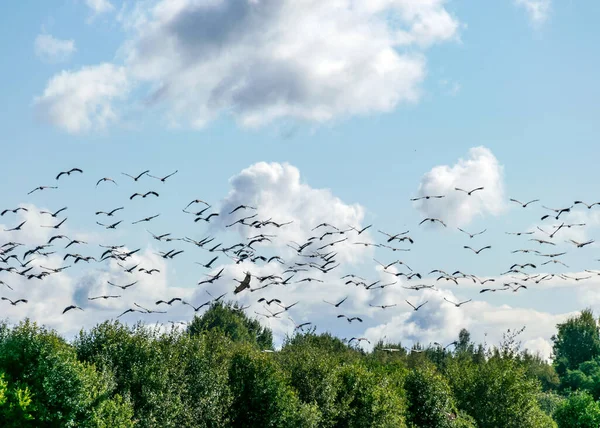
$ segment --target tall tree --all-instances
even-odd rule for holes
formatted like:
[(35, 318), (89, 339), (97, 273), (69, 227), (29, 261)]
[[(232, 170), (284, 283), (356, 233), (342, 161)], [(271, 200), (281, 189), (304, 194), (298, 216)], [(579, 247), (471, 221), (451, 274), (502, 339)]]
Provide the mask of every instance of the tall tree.
[(584, 362), (589, 361), (600, 355), (600, 329), (591, 309), (584, 309), (579, 316), (570, 318), (565, 322), (557, 325), (558, 333), (552, 337), (553, 344), (554, 362), (558, 374), (561, 378), (565, 376), (568, 370), (573, 370), (578, 369), (579, 365)]

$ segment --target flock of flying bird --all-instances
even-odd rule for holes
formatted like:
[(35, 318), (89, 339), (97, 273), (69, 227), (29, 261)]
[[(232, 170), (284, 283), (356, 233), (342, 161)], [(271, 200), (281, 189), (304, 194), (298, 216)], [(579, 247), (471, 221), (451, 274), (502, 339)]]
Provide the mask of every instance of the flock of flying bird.
[[(237, 295), (294, 284), (327, 282), (341, 264), (336, 259), (339, 244), (376, 247), (387, 253), (408, 252), (415, 241), (408, 231), (393, 233), (376, 230), (381, 242), (363, 238), (363, 233), (373, 226), (360, 227), (322, 223), (311, 228), (313, 235), (302, 242), (286, 242), (287, 246), (293, 250), (293, 257), (287, 261), (280, 255), (260, 253), (259, 244), (271, 244), (277, 237), (276, 231), (294, 222), (261, 217), (259, 207), (242, 204), (226, 212), (213, 211), (210, 204), (200, 199), (193, 199), (182, 209), (195, 223), (202, 222), (209, 223), (217, 218), (222, 219), (223, 231), (236, 226), (241, 232), (245, 227), (245, 239), (232, 245), (215, 241), (216, 237), (208, 235), (198, 240), (187, 237), (174, 238), (171, 233), (156, 234), (146, 229), (153, 239), (162, 243), (176, 242), (205, 252), (208, 256), (206, 262), (194, 262), (211, 272), (199, 281), (198, 285), (220, 283), (223, 293), (210, 299), (202, 304), (194, 304), (181, 297), (166, 298), (156, 301), (154, 310), (135, 303), (116, 318), (132, 312), (147, 314), (168, 312), (157, 308), (170, 307), (176, 303), (190, 307), (195, 313), (230, 294)], [(88, 245), (84, 241), (67, 237), (60, 230), (68, 219), (66, 206), (54, 211), (39, 211), (48, 223), (39, 226), (57, 230), (48, 240), (29, 247), (19, 242), (18, 237), (28, 226), (26, 220), (0, 231), (0, 288), (18, 293), (10, 284), (10, 275), (16, 275), (31, 281), (40, 281), (51, 275), (57, 275), (77, 264), (116, 261), (125, 274), (141, 273), (151, 276), (161, 271), (151, 266), (129, 265), (129, 261), (140, 249), (126, 250), (124, 245), (101, 245), (101, 256), (84, 255), (72, 250)], [(436, 268), (427, 274), (416, 272), (401, 260), (385, 263), (374, 260), (390, 278), (390, 283), (379, 280), (371, 281), (352, 273), (336, 277), (347, 286), (363, 287), (367, 290), (384, 289), (395, 285), (403, 277), (403, 288), (414, 291), (435, 288), (435, 283), (449, 281), (457, 285), (463, 280), (482, 285), (479, 293), (526, 290), (528, 281), (538, 283), (555, 278), (582, 281), (600, 273), (588, 270), (589, 276), (575, 277), (562, 274), (534, 274), (534, 270), (547, 264), (567, 266), (560, 259), (566, 252), (545, 253), (535, 249), (516, 249), (511, 253), (536, 254), (542, 263), (514, 263), (502, 276), (511, 275), (512, 282), (494, 278), (483, 278), (458, 270), (451, 273)], [(582, 223), (567, 224), (560, 218), (577, 206), (591, 209), (600, 202), (589, 204), (579, 200), (565, 208), (542, 207), (548, 211), (539, 221), (554, 220), (561, 222), (548, 230), (537, 228), (547, 236), (543, 239), (533, 237), (528, 240), (545, 247), (556, 247), (555, 239), (561, 230), (586, 226)], [(236, 284), (228, 284), (223, 280), (226, 266), (219, 269), (212, 266), (224, 255), (229, 263), (242, 264), (246, 266), (276, 264), (280, 273), (262, 276), (254, 274), (248, 268), (243, 278), (233, 278)], [(299, 302), (287, 304), (278, 298), (263, 296), (256, 301), (263, 305), (264, 311), (254, 313), (265, 318), (277, 318), (284, 316), (293, 322), (295, 330), (310, 326), (311, 322), (296, 323), (288, 314)], [(108, 230), (119, 229), (125, 220), (117, 218), (127, 208), (124, 204), (115, 208), (95, 211), (96, 224)], [(136, 175), (121, 174), (136, 183), (150, 179), (164, 183), (179, 171), (161, 177), (152, 175), (148, 169)], [(188, 250), (188, 248), (173, 248), (156, 254), (168, 262)], [(79, 167), (56, 174), (55, 182), (76, 178), (70, 176), (84, 173)], [(129, 200), (161, 197), (158, 191), (150, 190), (131, 194)], [(47, 268), (42, 261), (53, 254), (60, 255), (65, 264)], [(123, 293), (140, 282), (117, 283), (107, 280), (107, 285)], [(454, 191), (464, 193), (465, 198), (475, 197), (486, 189), (482, 186), (471, 189), (454, 188)], [(2, 295), (1, 300), (13, 306), (28, 304), (28, 299), (20, 297), (10, 298)], [(29, 209), (23, 206), (0, 210), (0, 217), (8, 217)], [(89, 301), (124, 298), (121, 293), (88, 296)], [(433, 224), (445, 228), (449, 225), (441, 218), (425, 218), (418, 225)], [(363, 322), (360, 316), (340, 313), (335, 316), (350, 323)], [(413, 202), (439, 200), (447, 195), (423, 195), (409, 200)], [(117, 181), (109, 177), (103, 177), (96, 181), (96, 186), (118, 186)], [(477, 255), (493, 247), (489, 245), (479, 247), (464, 245), (465, 249)], [(347, 300), (348, 296), (336, 301), (323, 301), (338, 311)], [(485, 233), (487, 229), (474, 233), (458, 228), (470, 241)], [(129, 224), (149, 223), (161, 214), (150, 214)], [(86, 308), (70, 303), (62, 309), (62, 315), (74, 310), (82, 311)], [(405, 302), (413, 311), (418, 311), (429, 302), (413, 303), (406, 298)], [(36, 187), (27, 194), (58, 189), (56, 185)], [(524, 203), (515, 199), (509, 199), (524, 209), (540, 201), (536, 199)], [(593, 240), (582, 242), (568, 240), (577, 249), (593, 244)], [(473, 300), (454, 302), (444, 297), (445, 301), (458, 308)], [(535, 234), (532, 230), (521, 232), (505, 232), (510, 235), (525, 236)], [(14, 232), (10, 241), (3, 242), (2, 233)], [(368, 305), (383, 310), (398, 304)], [(350, 341), (368, 341), (365, 337), (353, 337)], [(247, 310), (250, 306), (236, 306), (240, 311)], [(66, 243), (60, 253), (58, 242)]]

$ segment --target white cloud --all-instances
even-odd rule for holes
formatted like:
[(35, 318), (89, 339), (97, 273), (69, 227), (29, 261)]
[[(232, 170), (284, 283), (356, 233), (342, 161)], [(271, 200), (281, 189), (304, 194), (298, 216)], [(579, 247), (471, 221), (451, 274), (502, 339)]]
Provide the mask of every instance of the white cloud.
[(34, 46), (35, 54), (42, 60), (48, 62), (60, 62), (68, 60), (76, 50), (74, 40), (64, 40), (58, 39), (49, 34), (40, 34), (35, 38)]
[[(313, 231), (311, 230), (321, 223), (332, 224), (341, 230), (348, 230), (350, 226), (361, 227), (364, 217), (364, 208), (358, 204), (349, 205), (337, 198), (328, 189), (315, 189), (302, 182), (299, 170), (294, 166), (287, 164), (259, 162), (245, 169), (230, 179), (232, 190), (223, 201), (219, 221), (222, 226), (248, 215), (259, 214), (253, 220), (266, 220), (270, 218), (277, 223), (293, 222), (280, 228), (269, 226), (259, 229), (236, 225), (237, 229), (246, 237), (263, 233), (277, 233), (277, 237), (271, 245), (287, 252), (293, 252), (287, 245), (291, 240), (301, 244), (313, 236), (320, 236), (324, 233), (333, 229), (323, 227)], [(347, 241), (337, 244), (322, 252), (334, 250), (338, 253), (337, 259), (343, 261), (357, 261), (369, 253), (368, 247), (354, 244), (354, 242), (371, 242), (369, 231), (365, 231), (357, 239), (355, 231), (344, 234), (338, 234), (315, 240), (313, 244), (307, 247), (307, 251), (311, 251), (330, 242), (348, 237)], [(258, 210), (241, 210), (231, 216), (227, 214), (241, 204), (250, 205)]]
[(96, 14), (101, 14), (110, 12), (114, 10), (114, 6), (110, 2), (109, 0), (85, 0), (86, 5)]
[(543, 24), (548, 18), (550, 13), (551, 5), (551, 0), (514, 0), (516, 5), (525, 9), (532, 24), (537, 26)]
[(135, 4), (132, 12), (119, 14), (124, 27), (133, 31), (133, 36), (121, 49), (126, 65), (136, 78), (149, 84), (154, 89), (147, 102), (165, 107), (172, 122), (200, 127), (224, 113), (232, 113), (243, 126), (260, 126), (281, 118), (322, 122), (351, 115), (390, 111), (400, 103), (418, 101), (426, 71), (423, 50), (431, 44), (456, 40), (459, 23), (446, 9), (444, 0), (433, 0), (418, 3), (401, 0), (356, 3), (350, 0), (326, 2), (283, 0), (252, 1), (248, 0), (212, 1), (183, 0), (171, 1), (162, 0), (150, 8)]
[(114, 101), (124, 98), (132, 87), (125, 68), (105, 63), (95, 66), (84, 67), (77, 71), (63, 71), (52, 78), (48, 83), (43, 94), (35, 99), (35, 103), (38, 113), (46, 120), (70, 133), (80, 133), (92, 130), (105, 128), (109, 123), (119, 120), (112, 104)]
[[(418, 196), (444, 195), (444, 198), (423, 200), (415, 202), (415, 206), (420, 210), (425, 217), (439, 218), (450, 225), (459, 227), (466, 225), (472, 221), (475, 216), (487, 214), (497, 215), (503, 212), (506, 206), (503, 176), (503, 168), (490, 150), (484, 147), (474, 147), (469, 150), (469, 158), (460, 160), (453, 166), (444, 165), (435, 167), (423, 176), (418, 191)], [(475, 192), (470, 196), (454, 189), (457, 187), (468, 191), (477, 187), (484, 187), (483, 190)]]

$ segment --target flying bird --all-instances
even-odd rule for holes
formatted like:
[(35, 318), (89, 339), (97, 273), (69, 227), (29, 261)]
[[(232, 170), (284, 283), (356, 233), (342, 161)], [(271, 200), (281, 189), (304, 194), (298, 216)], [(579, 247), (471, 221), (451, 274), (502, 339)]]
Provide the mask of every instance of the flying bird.
[(143, 222), (148, 222), (155, 218), (159, 216), (161, 214), (158, 214), (153, 216), (147, 217), (146, 218), (133, 222), (131, 223), (134, 224), (135, 224)]
[(459, 307), (462, 305), (472, 301), (472, 299), (467, 300), (462, 302), (459, 302), (457, 303), (449, 300), (444, 297), (444, 300), (452, 304), (456, 307), (458, 308)]
[(16, 231), (20, 231), (25, 223), (27, 223), (27, 220), (25, 220), (17, 226), (13, 228), (9, 229), (4, 229), (5, 232)]
[(14, 301), (6, 297), (1, 297), (1, 300), (9, 301), (12, 306), (16, 306), (17, 304), (21, 302), (24, 303), (28, 303), (28, 300), (24, 299), (18, 299)]
[(482, 251), (486, 249), (490, 249), (492, 248), (491, 245), (490, 245), (482, 247), (478, 250), (476, 250), (469, 246), (465, 246), (462, 248), (469, 249), (475, 253), (475, 254), (479, 254)]
[(60, 209), (53, 213), (48, 211), (40, 211), (40, 214), (45, 214), (49, 215), (54, 218), (57, 218), (58, 214), (63, 211), (67, 209), (67, 207), (64, 207)]
[(100, 211), (95, 212), (95, 215), (98, 215), (103, 214), (107, 216), (113, 216), (115, 212), (119, 211), (124, 209), (124, 207), (118, 207), (108, 212)]
[(521, 205), (524, 208), (526, 208), (529, 204), (540, 201), (538, 200), (540, 199), (535, 199), (527, 202), (525, 203), (519, 201), (511, 198), (510, 201), (514, 202)]
[(96, 188), (100, 183), (105, 182), (111, 182), (115, 184), (115, 185), (119, 185), (116, 182), (116, 181), (109, 177), (105, 177), (100, 179), (99, 179), (96, 184)]
[(62, 224), (68, 219), (66, 218), (65, 217), (62, 221), (57, 224), (53, 226), (42, 225), (41, 227), (57, 229), (59, 229)]
[(148, 176), (159, 180), (164, 183), (168, 178), (174, 175), (179, 171), (177, 169), (176, 171), (164, 177), (158, 177), (148, 174)]
[(455, 190), (464, 192), (465, 193), (469, 196), (471, 196), (474, 192), (485, 189), (483, 188), (485, 187), (478, 187), (473, 189), (469, 191), (456, 187), (455, 186)]
[(332, 303), (325, 300), (324, 301), (324, 302), (329, 304), (337, 308), (338, 307), (347, 300), (348, 297), (346, 297), (337, 303)]
[(63, 175), (67, 175), (68, 177), (71, 173), (76, 172), (83, 173), (83, 171), (81, 169), (77, 168), (72, 168), (71, 170), (65, 171), (60, 172), (56, 177), (56, 180), (60, 180), (58, 179)]
[(67, 306), (63, 311), (62, 314), (64, 314), (69, 311), (74, 309), (78, 309), (82, 311), (84, 310), (80, 307), (75, 305), (69, 305), (71, 306)]
[(470, 233), (460, 228), (456, 228), (460, 231), (468, 235), (471, 239), (475, 236), (477, 236), (483, 234), (488, 229), (485, 229), (479, 232), (475, 233)]
[(446, 196), (442, 195), (427, 195), (425, 196), (411, 198), (410, 201), (418, 201), (423, 199), (428, 200), (433, 198), (436, 199), (444, 198)]
[(126, 173), (122, 173), (122, 174), (127, 176), (131, 178), (135, 181), (137, 181), (144, 175), (149, 173), (151, 171), (147, 170), (141, 173), (137, 176), (135, 176), (135, 177), (131, 175)]
[(427, 303), (429, 302), (427, 301), (426, 301), (418, 306), (415, 307), (412, 303), (407, 300), (405, 301), (415, 310), (413, 311), (417, 311), (423, 306)]
[(445, 223), (441, 220), (436, 218), (426, 218), (420, 222), (419, 225), (421, 225), (426, 222), (428, 221), (432, 223), (437, 222), (444, 226), (445, 227), (447, 227)]
[(140, 196), (143, 198), (145, 198), (150, 195), (153, 195), (157, 197), (160, 195), (157, 192), (153, 191), (149, 191), (143, 194), (141, 193), (135, 193), (129, 197), (130, 200), (134, 199), (136, 196)]
[(600, 202), (595, 202), (591, 204), (588, 205), (588, 204), (582, 201), (578, 200), (574, 202), (574, 205), (576, 205), (580, 204), (584, 205), (589, 209), (596, 205), (600, 205)]
[(47, 189), (58, 189), (58, 187), (54, 186), (39, 186), (32, 190), (33, 191), (28, 192), (28, 195), (33, 193), (39, 190), (40, 191)]
[(256, 210), (256, 208), (251, 206), (245, 205), (241, 204), (243, 205), (238, 205), (238, 206), (228, 213), (230, 215), (241, 209), (247, 209)]

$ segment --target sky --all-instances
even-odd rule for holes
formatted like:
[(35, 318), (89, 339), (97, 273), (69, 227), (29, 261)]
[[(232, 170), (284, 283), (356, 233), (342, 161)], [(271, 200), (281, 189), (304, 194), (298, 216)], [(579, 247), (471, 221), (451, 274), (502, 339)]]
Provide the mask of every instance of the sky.
[[(104, 245), (123, 245), (138, 252), (123, 264), (158, 268), (160, 274), (125, 273), (116, 261), (81, 263), (37, 281), (5, 270), (0, 273), (0, 296), (29, 301), (15, 306), (0, 300), (1, 312), (11, 323), (29, 317), (70, 337), (137, 304), (156, 310), (155, 300), (179, 297), (197, 306), (220, 294), (249, 307), (247, 313), (273, 329), (278, 344), (297, 324), (307, 322), (341, 337), (367, 337), (406, 344), (452, 341), (466, 327), (476, 341), (498, 342), (506, 330), (525, 327), (522, 345), (549, 358), (555, 325), (587, 306), (598, 312), (600, 277), (585, 270), (600, 271), (596, 242), (579, 248), (575, 245), (596, 239), (600, 222), (600, 206), (576, 205), (557, 219), (540, 219), (552, 208), (569, 208), (577, 199), (590, 203), (600, 200), (597, 189), (599, 60), (595, 52), (600, 34), (594, 20), (600, 5), (590, 2), (539, 0), (506, 0), (495, 2), (384, 0), (371, 1), (177, 0), (57, 0), (30, 5), (28, 1), (11, 3), (2, 17), (2, 48), (11, 65), (0, 68), (3, 110), (0, 121), (3, 132), (1, 209), (27, 208), (0, 216), (0, 244), (12, 241), (24, 244), (3, 266), (16, 266), (32, 257), (33, 273), (70, 264), (61, 258), (71, 249), (98, 258)], [(330, 229), (311, 230), (323, 221), (344, 230), (372, 226), (363, 233), (346, 232), (347, 241), (335, 245), (337, 268), (328, 273), (298, 272), (290, 284), (232, 294), (247, 270), (256, 276), (277, 275), (289, 265), (306, 260), (288, 246)], [(223, 253), (211, 252), (184, 241), (158, 242), (148, 232), (198, 240), (210, 235), (225, 248), (260, 233), (278, 235), (255, 246), (260, 254), (281, 256), (285, 263), (236, 262)], [(176, 301), (165, 314), (130, 313), (118, 318), (126, 323), (188, 321), (195, 311)], [(528, 275), (557, 275), (538, 283), (522, 274), (514, 274), (527, 289), (479, 293), (482, 288), (516, 280), (504, 274), (514, 264), (534, 263)], [(254, 206), (258, 219), (293, 223), (279, 228), (225, 227), (251, 208), (228, 214), (239, 204)], [(52, 255), (23, 257), (24, 249), (34, 248), (58, 233), (87, 242), (64, 249), (68, 241), (53, 241)], [(216, 215), (208, 224), (181, 210), (197, 197), (208, 202)], [(428, 272), (436, 269), (496, 279), (484, 286), (467, 278), (447, 282)], [(260, 297), (298, 304), (276, 318), (268, 317)], [(407, 231), (414, 244), (393, 242), (400, 251), (354, 243), (388, 244), (381, 231), (392, 234)], [(340, 279), (348, 273), (393, 286), (368, 290)], [(512, 253), (518, 249), (536, 249), (544, 254), (566, 252), (557, 263), (540, 265), (550, 259), (533, 253)], [(225, 276), (212, 284), (196, 284), (223, 267)], [(407, 265), (424, 278), (395, 277)], [(157, 178), (178, 172), (163, 182), (144, 174), (137, 182), (129, 178), (147, 170)], [(133, 193), (153, 190), (160, 196), (128, 199)], [(173, 249), (185, 250), (171, 260), (157, 254)], [(362, 317), (363, 322), (347, 323), (339, 314)], [(101, 294), (120, 294), (122, 298), (87, 300)], [(55, 218), (40, 212), (69, 207)], [(538, 200), (524, 208), (509, 199)], [(124, 207), (110, 218), (94, 213)], [(58, 231), (47, 227), (64, 218), (69, 219)], [(419, 222), (428, 217), (441, 219), (446, 225)], [(415, 284), (435, 285), (435, 289), (409, 290)], [(403, 261), (384, 272), (375, 259), (385, 264)], [(125, 291), (108, 285), (137, 282)], [(425, 195), (444, 195), (438, 199), (410, 201)], [(56, 181), (58, 172), (82, 169)], [(27, 194), (40, 185), (59, 187)], [(323, 301), (335, 302), (349, 296), (338, 309)], [(60, 313), (71, 303), (84, 309)], [(455, 189), (485, 188), (468, 195)], [(406, 302), (427, 304), (415, 312)], [(160, 213), (149, 223), (130, 223)], [(120, 220), (124, 222), (109, 230), (96, 222), (108, 225)], [(216, 255), (220, 258), (209, 268), (201, 267)], [(309, 276), (325, 282), (296, 282)], [(444, 299), (456, 302), (472, 300), (457, 308)], [(567, 225), (550, 238), (553, 226)], [(5, 232), (27, 220), (20, 231)], [(117, 181), (97, 184), (105, 176)]]

